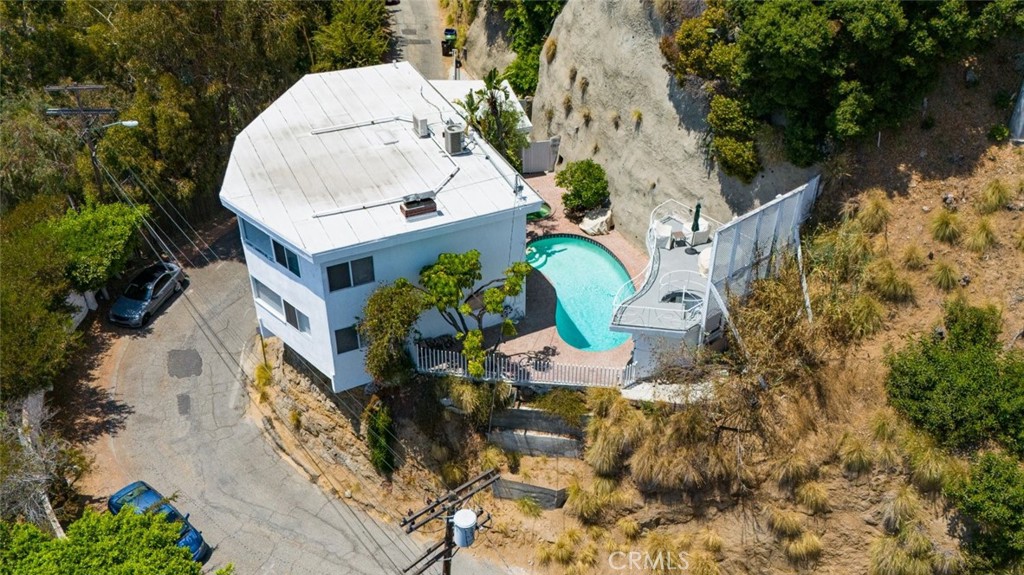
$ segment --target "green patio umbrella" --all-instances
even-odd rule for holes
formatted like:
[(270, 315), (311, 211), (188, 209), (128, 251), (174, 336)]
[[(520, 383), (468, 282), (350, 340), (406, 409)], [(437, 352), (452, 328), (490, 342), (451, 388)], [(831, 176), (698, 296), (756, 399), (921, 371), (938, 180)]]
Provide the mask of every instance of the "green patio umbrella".
[(701, 204), (698, 202), (696, 205), (694, 212), (694, 217), (693, 222), (691, 226), (691, 231), (695, 233), (699, 231), (700, 227), (699, 225), (699, 221), (701, 210)]

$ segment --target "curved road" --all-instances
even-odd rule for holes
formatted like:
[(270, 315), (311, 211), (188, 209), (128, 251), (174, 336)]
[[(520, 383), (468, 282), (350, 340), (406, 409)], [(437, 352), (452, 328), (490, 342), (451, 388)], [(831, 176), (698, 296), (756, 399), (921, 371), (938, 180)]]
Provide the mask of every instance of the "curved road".
[[(107, 439), (108, 466), (95, 489), (110, 493), (123, 481), (144, 479), (166, 495), (178, 493), (176, 503), (214, 547), (207, 571), (233, 561), (238, 573), (357, 574), (397, 573), (422, 548), (395, 526), (386, 526), (320, 490), (273, 450), (253, 417), (246, 414), (248, 400), (239, 376), (238, 363), (243, 346), (256, 334), (256, 321), (244, 262), (226, 259), (188, 270), (191, 281), (183, 295), (173, 300), (145, 331), (123, 336), (112, 353), (109, 385), (113, 399), (131, 408), (122, 430)], [(454, 560), (455, 573), (476, 574), (504, 572), (462, 554)], [(222, 253), (240, 253), (237, 228), (232, 228), (215, 248)]]

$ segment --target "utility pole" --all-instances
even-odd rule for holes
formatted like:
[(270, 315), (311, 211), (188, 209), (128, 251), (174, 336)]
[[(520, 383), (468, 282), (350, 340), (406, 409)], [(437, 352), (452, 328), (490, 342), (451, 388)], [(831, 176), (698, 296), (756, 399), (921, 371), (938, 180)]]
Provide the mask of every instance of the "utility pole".
[(477, 528), (485, 528), (491, 517), (487, 513), (481, 521), (476, 520), (484, 512), (479, 508), (475, 511), (458, 508), (474, 495), (496, 482), (500, 478), (496, 468), (481, 474), (460, 486), (435, 499), (416, 512), (410, 510), (400, 524), (409, 534), (435, 519), (442, 518), (445, 522), (445, 535), (443, 540), (437, 542), (431, 546), (402, 572), (407, 574), (419, 575), (438, 562), (442, 562), (442, 575), (451, 575), (451, 564), (457, 548), (471, 546)]
[(66, 117), (70, 116), (82, 118), (82, 127), (79, 137), (84, 140), (89, 149), (92, 168), (96, 185), (101, 194), (103, 187), (93, 135), (93, 125), (98, 117), (105, 116), (112, 116), (118, 113), (116, 109), (110, 108), (85, 108), (82, 104), (80, 92), (102, 91), (106, 87), (101, 85), (71, 83), (71, 85), (59, 86), (45, 86), (45, 91), (49, 93), (62, 92), (69, 93), (73, 96), (76, 106), (75, 108), (49, 108), (45, 111), (47, 116)]

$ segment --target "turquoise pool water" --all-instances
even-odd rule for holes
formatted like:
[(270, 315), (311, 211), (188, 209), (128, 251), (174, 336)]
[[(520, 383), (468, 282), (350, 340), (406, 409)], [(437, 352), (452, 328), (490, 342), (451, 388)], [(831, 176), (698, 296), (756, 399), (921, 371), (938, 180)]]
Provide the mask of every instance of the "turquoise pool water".
[[(616, 293), (630, 278), (625, 268), (605, 249), (582, 238), (569, 236), (556, 236), (537, 239), (528, 244), (526, 261), (545, 276), (555, 289), (557, 299), (556, 308), (556, 326), (559, 336), (568, 344), (578, 349), (589, 351), (604, 351), (618, 346), (629, 340), (629, 334), (612, 332), (609, 327), (613, 311), (612, 306)], [(628, 292), (634, 293), (631, 285)]]

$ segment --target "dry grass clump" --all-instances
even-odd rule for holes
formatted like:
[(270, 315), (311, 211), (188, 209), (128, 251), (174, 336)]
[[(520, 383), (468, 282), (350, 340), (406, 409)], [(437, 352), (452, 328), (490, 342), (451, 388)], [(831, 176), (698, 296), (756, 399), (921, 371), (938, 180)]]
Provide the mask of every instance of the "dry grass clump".
[(642, 124), (643, 118), (643, 112), (639, 109), (633, 109), (631, 113), (632, 118), (635, 126), (638, 127)]
[(788, 559), (793, 562), (798, 564), (809, 563), (819, 558), (823, 550), (823, 544), (818, 536), (809, 532), (804, 533), (788, 542), (785, 547), (785, 553)]
[(467, 480), (467, 473), (465, 468), (454, 462), (449, 461), (442, 464), (440, 471), (441, 478), (443, 483), (450, 488), (459, 486)]
[(946, 481), (946, 470), (947, 466), (944, 455), (938, 448), (926, 445), (918, 447), (911, 452), (910, 459), (911, 481), (924, 493), (935, 493), (940, 492)]
[(790, 490), (813, 476), (816, 470), (803, 454), (795, 451), (788, 454), (777, 462), (773, 471), (773, 476), (778, 485), (781, 489)]
[(503, 451), (498, 447), (492, 444), (488, 444), (481, 451), (478, 458), (480, 469), (485, 471), (492, 469), (500, 468), (505, 459)]
[[(707, 553), (703, 552), (696, 552), (690, 554), (687, 558), (686, 564), (688, 568), (686, 572), (693, 575), (720, 575), (721, 572), (715, 559)], [(679, 565), (671, 572), (679, 573)], [(680, 567), (683, 562), (680, 561)]]
[(516, 505), (519, 511), (524, 515), (528, 517), (535, 518), (540, 517), (542, 513), (542, 509), (536, 500), (532, 497), (527, 496), (517, 500)]
[(937, 262), (932, 272), (931, 277), (932, 283), (940, 290), (948, 292), (956, 288), (958, 284), (957, 272), (948, 261), (942, 260)]
[(920, 529), (919, 525), (912, 524), (907, 526), (896, 535), (885, 536), (875, 541), (871, 546), (869, 562), (869, 575), (932, 575), (934, 566), (933, 545)]
[(583, 94), (584, 96), (589, 87), (590, 83), (589, 79), (585, 76), (580, 78), (579, 85), (582, 96)]
[(800, 514), (796, 512), (772, 507), (768, 510), (768, 524), (771, 530), (780, 538), (793, 538), (799, 535), (803, 529)]
[(896, 440), (899, 432), (899, 425), (893, 412), (887, 408), (879, 409), (872, 417), (871, 422), (871, 432), (872, 440), (876, 442), (891, 442)]
[(576, 549), (582, 539), (582, 533), (577, 529), (568, 529), (561, 534), (553, 543), (548, 543), (542, 544), (538, 550), (537, 557), (538, 562), (542, 565), (547, 565), (551, 563), (555, 563), (564, 566), (572, 564), (576, 556)]
[(882, 508), (882, 523), (886, 530), (892, 533), (897, 533), (914, 520), (920, 511), (920, 503), (911, 486), (904, 485), (896, 492), (887, 496)]
[(691, 543), (687, 535), (682, 535), (674, 539), (670, 534), (662, 531), (651, 531), (644, 537), (642, 545), (647, 557), (653, 564), (648, 564), (651, 573), (664, 574), (676, 573), (684, 564), (679, 552), (688, 550)]
[(951, 244), (955, 244), (961, 238), (963, 231), (962, 224), (957, 214), (948, 210), (942, 210), (938, 211), (931, 221), (931, 232), (934, 240)]
[(553, 37), (549, 37), (546, 41), (544, 45), (545, 58), (547, 63), (550, 65), (555, 58), (557, 53), (557, 39)]
[(256, 366), (254, 374), (254, 381), (255, 387), (258, 393), (258, 403), (264, 403), (269, 397), (269, 387), (273, 382), (273, 367), (267, 362), (263, 362)]
[(578, 73), (578, 70), (576, 66), (572, 66), (569, 71), (569, 75), (570, 87), (575, 84)]
[(615, 491), (600, 493), (584, 488), (576, 479), (567, 488), (567, 496), (565, 508), (568, 513), (586, 523), (595, 523), (607, 512), (619, 507), (623, 501), (623, 497), (620, 493)]
[(858, 477), (862, 474), (869, 471), (873, 464), (870, 451), (863, 441), (859, 437), (852, 435), (846, 435), (842, 441), (840, 452), (840, 457), (845, 473), (852, 477)]
[(978, 212), (984, 215), (993, 213), (1002, 209), (1010, 202), (1013, 196), (1012, 191), (1000, 179), (995, 179), (987, 184), (982, 190), (977, 206)]
[(811, 256), (816, 270), (827, 270), (834, 280), (841, 282), (851, 281), (859, 276), (864, 266), (872, 256), (871, 239), (857, 219), (849, 219), (832, 229), (816, 235), (812, 243)]
[(615, 130), (619, 130), (621, 123), (621, 115), (619, 111), (615, 111), (610, 115), (610, 119)]
[(860, 293), (849, 303), (849, 326), (850, 334), (853, 338), (858, 339), (874, 334), (884, 326), (885, 308), (876, 298), (867, 293)]
[(959, 552), (946, 550), (944, 551), (935, 553), (932, 557), (932, 571), (934, 575), (957, 575), (961, 573), (965, 570), (966, 564), (965, 558)]
[(562, 104), (565, 115), (568, 116), (572, 112), (573, 106), (572, 96), (570, 93), (566, 93), (563, 98)]
[(712, 553), (721, 553), (723, 546), (723, 541), (720, 535), (714, 529), (706, 528), (698, 534), (697, 539), (705, 551)]
[(967, 239), (965, 243), (966, 247), (975, 253), (982, 254), (989, 249), (996, 245), (997, 239), (993, 227), (989, 218), (983, 217), (978, 222), (976, 226)]
[(891, 204), (883, 191), (877, 189), (869, 192), (866, 197), (856, 216), (861, 225), (866, 232), (870, 234), (875, 234), (884, 230), (892, 217)]
[(821, 513), (825, 513), (830, 511), (828, 492), (825, 486), (821, 482), (811, 481), (804, 484), (797, 488), (795, 493), (797, 502), (802, 505), (815, 514)]
[(885, 441), (877, 444), (874, 454), (875, 461), (879, 469), (886, 472), (899, 469), (903, 461), (902, 455), (895, 444), (889, 441)]
[(901, 258), (901, 262), (904, 268), (910, 270), (922, 270), (926, 265), (926, 258), (919, 246), (912, 244), (906, 247)]
[(897, 303), (911, 301), (914, 297), (913, 288), (909, 281), (898, 272), (892, 261), (887, 258), (883, 258), (874, 261), (866, 269), (864, 278), (866, 286), (885, 300)]
[(609, 416), (611, 409), (617, 401), (621, 399), (621, 394), (618, 389), (610, 388), (600, 388), (592, 387), (587, 388), (585, 402), (589, 410), (598, 418), (604, 418)]
[(616, 525), (625, 538), (629, 541), (634, 541), (638, 539), (641, 533), (641, 526), (634, 518), (624, 517), (618, 521)]
[(585, 107), (581, 110), (581, 114), (584, 124), (588, 128), (593, 118), (591, 110), (587, 107)]

